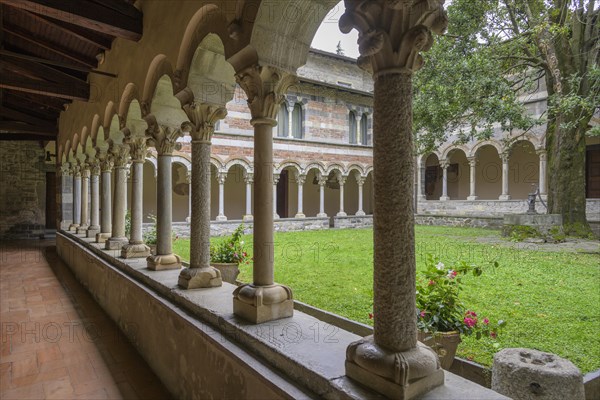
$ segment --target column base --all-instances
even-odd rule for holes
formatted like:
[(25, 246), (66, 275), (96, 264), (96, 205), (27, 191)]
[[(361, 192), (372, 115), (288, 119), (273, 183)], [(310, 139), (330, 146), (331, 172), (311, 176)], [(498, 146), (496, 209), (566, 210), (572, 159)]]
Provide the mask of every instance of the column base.
[(354, 215), (357, 216), (364, 216), (366, 215), (364, 211), (356, 211), (358, 212)]
[(478, 196), (468, 196), (467, 199), (469, 201), (473, 201), (478, 200)]
[(511, 195), (500, 195), (499, 198), (499, 200), (504, 201), (511, 200)]
[(450, 200), (450, 197), (448, 196), (442, 196), (438, 199), (441, 201), (446, 201)]
[(427, 200), (425, 195), (418, 195), (417, 197), (417, 201), (422, 202), (420, 201), (425, 201)]
[(108, 250), (121, 250), (124, 245), (128, 244), (129, 240), (126, 238), (114, 238), (110, 237), (112, 238), (107, 239), (105, 245), (105, 249)]
[(280, 217), (276, 212), (273, 216), (274, 219), (280, 219)]
[(151, 255), (150, 247), (142, 243), (140, 244), (132, 244), (130, 243), (123, 246), (121, 250), (121, 257), (126, 259), (137, 258), (146, 258)]
[(68, 229), (69, 232), (76, 232), (78, 227), (81, 225), (78, 224), (71, 224)]
[(438, 355), (430, 348), (417, 341), (417, 347), (401, 352), (392, 352), (375, 344), (371, 335), (349, 345), (346, 355), (345, 370), (348, 377), (377, 392), (391, 399), (410, 399), (421, 396), (435, 388), (444, 384), (444, 372), (440, 365)]
[(326, 218), (329, 216), (325, 213), (320, 213), (315, 217), (320, 218)]
[(548, 198), (548, 195), (546, 194), (540, 194), (541, 199), (545, 202), (547, 202)]
[(253, 221), (253, 215), (244, 215), (243, 217), (243, 221)]
[(98, 226), (91, 226), (87, 229), (86, 236), (88, 238), (96, 238), (96, 236), (100, 231), (100, 227)]
[(104, 243), (110, 238), (112, 234), (110, 233), (97, 233), (96, 236), (96, 243)]
[(209, 288), (222, 286), (222, 281), (221, 272), (217, 269), (213, 267), (207, 267), (205, 268), (184, 268), (180, 273), (178, 280), (178, 285), (184, 289), (188, 289)]
[(77, 228), (76, 233), (79, 235), (87, 235), (88, 226), (86, 225), (81, 225)]
[(347, 213), (343, 212), (339, 212), (335, 215), (338, 217), (346, 217), (347, 215)]
[(226, 216), (222, 215), (220, 215), (216, 217), (216, 221), (226, 221), (228, 220)]
[(152, 255), (147, 258), (147, 268), (150, 270), (159, 271), (164, 270), (181, 269), (182, 265), (181, 263), (181, 259), (178, 255), (174, 254), (169, 254), (167, 255)]
[(293, 298), (291, 289), (286, 286), (277, 284), (266, 286), (255, 286), (251, 284), (246, 284), (237, 288), (233, 293), (233, 308), (234, 314), (252, 323), (257, 324), (293, 316)]
[(185, 222), (189, 224), (190, 222), (191, 224), (191, 217), (186, 217)]
[(302, 218), (306, 218), (306, 215), (302, 213), (299, 213), (295, 215), (295, 218), (299, 218), (298, 219)]

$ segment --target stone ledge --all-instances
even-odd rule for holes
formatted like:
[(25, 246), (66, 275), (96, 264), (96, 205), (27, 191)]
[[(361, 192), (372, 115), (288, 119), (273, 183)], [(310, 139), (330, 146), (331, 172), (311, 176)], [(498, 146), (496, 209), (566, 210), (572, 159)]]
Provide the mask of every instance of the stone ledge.
[[(107, 264), (151, 290), (175, 306), (179, 307), (213, 329), (216, 336), (242, 346), (287, 378), (321, 397), (354, 399), (375, 398), (380, 397), (345, 377), (344, 365), (347, 346), (362, 337), (299, 311), (295, 312), (293, 317), (252, 326), (233, 315), (232, 293), (236, 286), (225, 283), (220, 288), (202, 289), (185, 291), (177, 288), (178, 270), (166, 271), (149, 271), (144, 260), (128, 260), (112, 258), (119, 255), (117, 251), (103, 250), (89, 239), (61, 231), (60, 236), (71, 240), (94, 256), (101, 259)], [(436, 389), (424, 396), (423, 399), (500, 399), (505, 398), (494, 392), (447, 372), (447, 385)]]

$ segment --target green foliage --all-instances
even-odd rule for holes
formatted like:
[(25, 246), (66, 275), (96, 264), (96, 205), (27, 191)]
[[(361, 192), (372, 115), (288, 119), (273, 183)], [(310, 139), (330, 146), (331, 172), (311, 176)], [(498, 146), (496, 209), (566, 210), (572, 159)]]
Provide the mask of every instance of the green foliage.
[(157, 220), (155, 215), (152, 214), (148, 214), (148, 218), (152, 221), (152, 225), (150, 229), (143, 233), (143, 239), (146, 245), (156, 245), (157, 241), (157, 228), (156, 224)]
[(125, 220), (125, 233), (126, 237), (130, 237), (131, 231), (131, 214), (130, 210), (128, 210), (126, 211)]
[(240, 264), (249, 262), (246, 250), (244, 248), (245, 243), (242, 239), (244, 231), (244, 225), (240, 224), (232, 234), (231, 236), (210, 247), (211, 262), (220, 263), (233, 263)]
[[(481, 267), (462, 261), (457, 262), (453, 267), (446, 267), (438, 258), (427, 253), (425, 267), (418, 275), (416, 287), (417, 323), (419, 330), (432, 333), (457, 331), (464, 335), (473, 335), (478, 339), (485, 337), (496, 338), (499, 329), (505, 325), (505, 321), (501, 320), (495, 324), (491, 324), (488, 318), (480, 317), (473, 311), (467, 309), (460, 296), (462, 288), (464, 275), (471, 274), (475, 277), (479, 277), (484, 272)], [(499, 267), (498, 261), (494, 261), (491, 265), (495, 268)]]
[(542, 238), (543, 236), (537, 228), (531, 226), (521, 225), (514, 225), (509, 227), (508, 228), (508, 235), (511, 241), (516, 242), (521, 242), (527, 239), (536, 238)]
[(564, 224), (563, 227), (565, 234), (573, 237), (589, 239), (595, 239), (595, 236), (588, 225), (579, 223), (574, 223), (570, 224)]

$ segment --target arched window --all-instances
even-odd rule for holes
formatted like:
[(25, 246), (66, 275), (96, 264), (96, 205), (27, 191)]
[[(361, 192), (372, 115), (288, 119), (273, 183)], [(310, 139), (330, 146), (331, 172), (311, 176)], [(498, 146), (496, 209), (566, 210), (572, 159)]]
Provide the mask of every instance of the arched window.
[(303, 138), (302, 121), (303, 123), (303, 112), (301, 104), (295, 103), (292, 114), (292, 133), (293, 137), (299, 139)]
[(287, 105), (284, 103), (280, 106), (277, 119), (278, 123), (277, 128), (277, 137), (288, 137), (289, 121), (288, 110)]
[(349, 122), (349, 143), (352, 144), (356, 144), (357, 142), (357, 126), (355, 113), (352, 111), (350, 111), (348, 116)]
[(361, 118), (360, 127), (360, 142), (363, 146), (368, 144), (368, 119), (367, 114), (363, 114)]

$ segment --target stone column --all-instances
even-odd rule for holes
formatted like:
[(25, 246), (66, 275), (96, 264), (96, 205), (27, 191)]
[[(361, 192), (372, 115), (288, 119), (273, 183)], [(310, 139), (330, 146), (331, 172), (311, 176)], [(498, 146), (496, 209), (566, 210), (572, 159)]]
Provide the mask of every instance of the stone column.
[(131, 225), (129, 243), (123, 246), (121, 252), (121, 257), (126, 259), (137, 258), (145, 258), (151, 255), (150, 248), (144, 244), (142, 228), (143, 224), (143, 168), (147, 151), (146, 137), (129, 137), (126, 142), (130, 145), (131, 163), (131, 178), (132, 186), (131, 199)]
[(91, 220), (90, 225), (86, 233), (87, 238), (95, 238), (100, 231), (99, 208), (100, 210), (99, 182), (101, 169), (99, 160), (95, 159), (94, 161), (90, 163), (90, 168), (91, 176), (90, 180), (91, 188)]
[(448, 169), (449, 165), (448, 161), (444, 160), (442, 160), (441, 165), (442, 171), (443, 169), (442, 186), (442, 195), (439, 200), (442, 201), (446, 201), (450, 199), (448, 195)]
[(126, 143), (119, 145), (111, 145), (111, 152), (113, 156), (114, 166), (114, 191), (112, 223), (112, 235), (106, 242), (106, 250), (121, 250), (124, 245), (129, 241), (126, 236), (125, 227), (127, 192), (127, 167), (129, 155), (129, 147)]
[(244, 179), (245, 180), (246, 188), (246, 212), (244, 216), (243, 217), (243, 221), (251, 221), (253, 220), (252, 209), (252, 192), (253, 174), (251, 173), (247, 173)]
[(227, 172), (221, 172), (217, 173), (217, 181), (219, 185), (219, 213), (217, 217), (216, 218), (217, 221), (227, 221), (227, 217), (224, 213), (224, 186), (227, 176)]
[(292, 316), (293, 312), (292, 290), (285, 286), (274, 283), (274, 244), (273, 233), (274, 229), (273, 178), (273, 140), (272, 129), (277, 123), (275, 119), (279, 105), (282, 103), (285, 91), (296, 82), (296, 78), (276, 68), (266, 66), (252, 65), (240, 70), (239, 68), (236, 77), (238, 83), (248, 96), (248, 103), (252, 117), (251, 123), (254, 128), (254, 223), (253, 248), (254, 252), (253, 283), (240, 286), (234, 291), (233, 310), (236, 315), (253, 323), (259, 323)]
[(433, 350), (417, 342), (415, 279), (416, 275), (414, 224), (414, 167), (412, 121), (412, 73), (423, 64), (419, 51), (428, 50), (433, 42), (431, 31), (440, 33), (445, 29), (446, 20), (442, 0), (420, 1), (395, 1), (373, 0), (370, 7), (363, 7), (364, 2), (346, 2), (346, 10), (340, 21), (340, 29), (346, 33), (355, 27), (359, 32), (360, 66), (372, 72), (374, 80), (374, 109), (373, 150), (374, 172), (374, 288), (373, 292), (374, 334), (351, 344), (346, 351), (346, 376), (390, 398), (408, 399), (421, 396), (431, 389), (444, 383), (444, 374), (437, 355)]
[(305, 214), (303, 212), (303, 186), (306, 180), (306, 175), (297, 175), (296, 178), (296, 182), (298, 186), (298, 208), (297, 213), (294, 218), (305, 218)]
[(96, 243), (104, 243), (112, 236), (112, 205), (111, 201), (112, 197), (111, 191), (112, 191), (111, 185), (113, 162), (112, 158), (109, 154), (105, 154), (100, 157), (101, 177), (101, 186), (102, 184), (100, 201), (101, 213), (101, 219), (100, 232), (96, 236)]
[(79, 165), (75, 163), (72, 163), (73, 179), (73, 222), (69, 227), (69, 231), (76, 233), (77, 229), (80, 225), (81, 221), (81, 169)]
[(338, 178), (340, 194), (339, 199), (340, 202), (339, 207), (339, 211), (336, 216), (340, 217), (344, 217), (348, 215), (344, 212), (344, 187), (347, 178), (339, 174)]
[(366, 178), (361, 176), (356, 175), (356, 179), (358, 186), (358, 210), (355, 215), (358, 216), (364, 216), (366, 215), (363, 209), (363, 188)]
[(147, 266), (149, 270), (181, 269), (181, 258), (172, 252), (172, 163), (173, 151), (181, 146), (176, 141), (182, 134), (181, 130), (165, 126), (153, 125), (147, 132), (152, 136), (150, 143), (156, 148), (158, 156), (157, 167), (157, 240), (156, 254), (152, 255), (147, 258)]
[(186, 217), (186, 221), (189, 225), (191, 223), (192, 207), (192, 184), (191, 171), (188, 171), (186, 175), (186, 181), (189, 185), (188, 190), (188, 217)]
[(275, 219), (279, 219), (280, 217), (277, 213), (277, 186), (280, 178), (280, 174), (273, 174), (273, 185), (272, 196), (273, 214), (273, 218)]
[(73, 222), (73, 218), (72, 214), (73, 210), (72, 204), (73, 198), (73, 181), (71, 165), (66, 162), (61, 164), (58, 170), (60, 174), (61, 189), (60, 210), (60, 226), (58, 228), (68, 230), (70, 226)]
[(543, 200), (547, 200), (547, 153), (545, 149), (542, 149), (537, 151), (539, 158), (539, 189), (540, 195)]
[(212, 136), (214, 132), (215, 123), (227, 115), (226, 109), (222, 106), (192, 103), (183, 107), (190, 121), (182, 124), (182, 129), (189, 131), (192, 138), (192, 190), (190, 194), (192, 201), (190, 232), (190, 267), (181, 270), (178, 281), (178, 285), (186, 289), (217, 287), (222, 285), (221, 272), (210, 265), (211, 197), (211, 164), (210, 160)]
[(289, 102), (287, 103), (288, 117), (288, 138), (293, 138), (293, 116), (294, 104), (291, 105), (291, 107)]
[(502, 193), (499, 197), (499, 200), (510, 200), (511, 198), (509, 191), (509, 157), (510, 159), (509, 153), (502, 153), (501, 157), (502, 161)]
[(89, 191), (90, 171), (89, 166), (87, 162), (82, 165), (81, 176), (81, 218), (79, 227), (77, 229), (77, 234), (86, 235), (89, 224)]
[(469, 161), (470, 169), (470, 194), (467, 199), (467, 200), (472, 201), (479, 199), (476, 193), (476, 169), (477, 161), (475, 157), (471, 157), (467, 160)]
[(328, 217), (326, 213), (325, 212), (325, 188), (328, 176), (319, 176), (318, 180), (320, 196), (320, 209), (319, 214), (317, 214), (318, 219), (319, 218), (324, 218)]
[(417, 168), (417, 200), (420, 201), (426, 201), (425, 184), (426, 168), (427, 167), (421, 163), (423, 162), (419, 162)]

